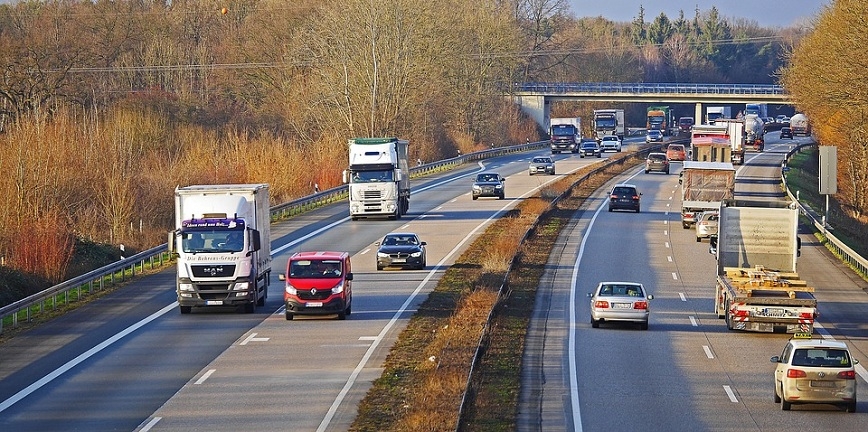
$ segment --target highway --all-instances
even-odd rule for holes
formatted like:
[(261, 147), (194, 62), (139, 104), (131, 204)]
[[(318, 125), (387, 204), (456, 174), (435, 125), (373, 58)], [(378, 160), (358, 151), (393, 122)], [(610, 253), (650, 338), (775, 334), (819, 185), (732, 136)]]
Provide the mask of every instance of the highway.
[[(378, 220), (350, 221), (345, 203), (329, 206), (272, 226), (273, 273), (266, 306), (249, 315), (221, 309), (197, 310), (187, 316), (179, 314), (174, 291), (174, 268), (136, 280), (120, 290), (18, 336), (0, 346), (0, 427), (4, 430), (85, 430), (89, 431), (178, 430), (346, 430), (355, 417), (357, 405), (374, 379), (380, 377), (383, 360), (406, 322), (448, 266), (487, 225), (517, 201), (564, 174), (601, 159), (555, 154), (559, 176), (527, 176), (527, 164), (533, 153), (488, 160), (413, 182), (410, 213), (398, 221)], [(300, 317), (288, 323), (282, 315), (282, 284), (277, 280), (290, 254), (296, 251), (325, 249), (351, 251), (355, 277), (353, 313), (345, 322), (321, 317)], [(424, 271), (375, 271), (375, 244), (386, 232), (414, 231), (428, 244), (428, 268)], [(484, 168), (496, 170), (506, 177), (507, 200), (470, 199), (471, 175)]]
[[(680, 224), (680, 191), (678, 181), (679, 163), (670, 175), (633, 171), (614, 181), (634, 183), (642, 193), (642, 214), (605, 211), (604, 188), (575, 216), (574, 225), (563, 233), (556, 247), (562, 252), (553, 256), (543, 280), (552, 282), (540, 287), (524, 360), (522, 391), (518, 430), (768, 431), (799, 430), (865, 431), (868, 426), (868, 391), (864, 366), (868, 364), (868, 343), (865, 338), (868, 297), (863, 290), (867, 284), (838, 263), (809, 232), (800, 233), (802, 252), (799, 264), (800, 277), (816, 288), (820, 311), (818, 333), (848, 342), (855, 357), (864, 361), (858, 369), (858, 414), (848, 414), (835, 407), (822, 405), (796, 406), (788, 413), (772, 401), (774, 365), (768, 359), (780, 353), (790, 335), (729, 331), (713, 312), (715, 260), (708, 252), (708, 240), (697, 244), (693, 230), (684, 230)], [(640, 331), (636, 325), (612, 323), (590, 328), (588, 292), (602, 280), (642, 282), (653, 296), (649, 331)], [(777, 133), (767, 135), (766, 153), (747, 153), (747, 164), (738, 168), (736, 198), (769, 199), (783, 197), (779, 184), (781, 161), (793, 142), (778, 140)]]

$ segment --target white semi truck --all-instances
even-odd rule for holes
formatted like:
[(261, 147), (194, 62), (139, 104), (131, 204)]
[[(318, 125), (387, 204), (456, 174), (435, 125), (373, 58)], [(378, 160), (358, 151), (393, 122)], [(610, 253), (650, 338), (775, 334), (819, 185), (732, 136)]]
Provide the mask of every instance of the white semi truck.
[(343, 181), (348, 184), (350, 217), (353, 221), (365, 217), (386, 217), (390, 219), (398, 219), (409, 211), (410, 185), (408, 154), (410, 145), (407, 140), (391, 137), (387, 138), (351, 138), (348, 143), (349, 153), (349, 168), (343, 172)]
[(718, 236), (712, 239), (710, 252), (717, 255), (717, 279), (715, 293), (715, 312), (719, 318), (726, 319), (727, 329), (762, 332), (789, 333), (812, 333), (817, 311), (814, 289), (801, 280), (796, 272), (796, 265), (799, 254), (800, 242), (797, 235), (799, 211), (794, 203), (779, 201), (724, 200), (719, 210)]
[(715, 121), (719, 119), (726, 119), (733, 118), (731, 112), (731, 107), (727, 106), (709, 106), (706, 110), (706, 124), (715, 124)]
[(595, 137), (599, 142), (605, 135), (617, 135), (622, 142), (627, 131), (624, 118), (624, 109), (600, 109), (594, 111), (594, 129)]
[(176, 290), (181, 314), (188, 314), (195, 307), (230, 306), (242, 306), (247, 313), (253, 313), (256, 306), (264, 306), (268, 290), (272, 261), (270, 247), (270, 209), (269, 186), (265, 184), (237, 184), (233, 185), (200, 185), (175, 188), (175, 230), (170, 233), (168, 243), (170, 251), (177, 253), (177, 267)]

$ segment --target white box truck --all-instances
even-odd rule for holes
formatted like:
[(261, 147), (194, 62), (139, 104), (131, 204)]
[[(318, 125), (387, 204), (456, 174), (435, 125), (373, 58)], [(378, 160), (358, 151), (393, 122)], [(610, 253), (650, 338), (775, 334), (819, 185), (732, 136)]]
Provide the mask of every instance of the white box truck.
[(801, 280), (796, 272), (796, 266), (800, 243), (797, 235), (799, 211), (794, 203), (779, 201), (724, 200), (719, 210), (718, 236), (713, 239), (710, 251), (717, 256), (717, 276), (715, 300), (715, 311), (718, 317), (726, 320), (727, 329), (762, 332), (811, 334), (817, 313), (816, 300), (812, 293), (814, 289)]
[(343, 181), (348, 184), (350, 217), (353, 221), (365, 217), (386, 217), (390, 219), (398, 219), (408, 212), (410, 192), (408, 152), (409, 144), (407, 140), (390, 137), (391, 138), (351, 138), (348, 143), (349, 153), (349, 168), (343, 172)]
[(270, 232), (270, 209), (269, 186), (265, 184), (237, 184), (233, 185), (200, 185), (175, 188), (175, 230), (170, 233), (168, 243), (170, 251), (177, 253), (177, 268), (176, 289), (181, 314), (188, 314), (195, 307), (230, 306), (242, 306), (245, 312), (253, 314), (256, 306), (264, 306), (271, 272)]

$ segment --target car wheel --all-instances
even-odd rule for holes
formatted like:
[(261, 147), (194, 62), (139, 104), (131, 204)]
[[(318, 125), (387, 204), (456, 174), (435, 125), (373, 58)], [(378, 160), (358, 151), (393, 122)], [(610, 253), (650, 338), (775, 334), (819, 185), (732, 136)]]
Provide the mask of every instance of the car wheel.
[(667, 169), (665, 172), (666, 175), (667, 173), (667, 175), (671, 172)]
[(192, 309), (192, 307), (190, 306), (181, 306), (179, 307), (181, 315), (182, 314), (190, 314)]
[(614, 209), (610, 206), (608, 209), (609, 212), (612, 212), (613, 210)]
[(377, 265), (376, 268), (377, 271), (382, 271), (384, 267), (379, 265)]
[(640, 208), (638, 205), (635, 210), (636, 213), (640, 213)]
[(592, 328), (599, 328), (600, 322), (598, 321), (593, 319), (593, 316), (591, 319), (591, 324)]
[(851, 413), (855, 413), (857, 410), (857, 404), (855, 400), (854, 401), (846, 405), (846, 412)]
[(294, 316), (294, 314), (289, 312), (286, 312), (285, 315), (285, 319), (289, 321), (293, 320)]
[(641, 330), (648, 330), (649, 326), (649, 324), (646, 320), (645, 322), (640, 323), (640, 326)]
[(690, 224), (688, 223), (683, 223), (682, 225), (683, 229), (688, 229), (690, 228)]
[(780, 403), (781, 401), (781, 399), (777, 392), (777, 386), (775, 386), (773, 397), (773, 401), (776, 403)]
[(781, 403), (781, 409), (785, 411), (789, 411), (791, 408), (792, 403), (788, 402), (782, 398)]
[(478, 197), (477, 196), (473, 196), (472, 198), (473, 200), (477, 200)]
[(646, 174), (647, 174), (651, 171), (647, 169), (643, 172)]
[(505, 194), (501, 194), (498, 199), (502, 200), (505, 199)]
[(580, 158), (584, 158), (585, 156), (586, 155), (582, 154), (581, 153)]
[(345, 320), (346, 318), (346, 310), (343, 310), (338, 312), (337, 317), (338, 320)]
[(533, 176), (533, 173), (531, 172), (529, 172), (529, 176)]
[(702, 240), (702, 238), (698, 236), (696, 238), (696, 242), (701, 242)]

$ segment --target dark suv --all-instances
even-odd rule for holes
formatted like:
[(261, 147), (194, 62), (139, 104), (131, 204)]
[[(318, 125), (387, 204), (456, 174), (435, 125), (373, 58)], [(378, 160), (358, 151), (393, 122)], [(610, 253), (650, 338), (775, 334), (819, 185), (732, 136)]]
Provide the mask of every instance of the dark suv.
[(639, 193), (635, 185), (629, 184), (616, 184), (613, 188), (609, 196), (609, 204), (608, 208), (609, 212), (616, 210), (632, 210), (639, 214), (640, 210), (640, 199), (641, 193)]
[(645, 172), (646, 174), (652, 171), (656, 171), (666, 173), (664, 174), (669, 174), (669, 162), (666, 154), (661, 152), (653, 152), (648, 154), (645, 163)]
[(496, 172), (482, 172), (477, 175), (472, 187), (472, 199), (475, 200), (480, 197), (496, 197), (499, 199), (505, 199), (505, 179)]

